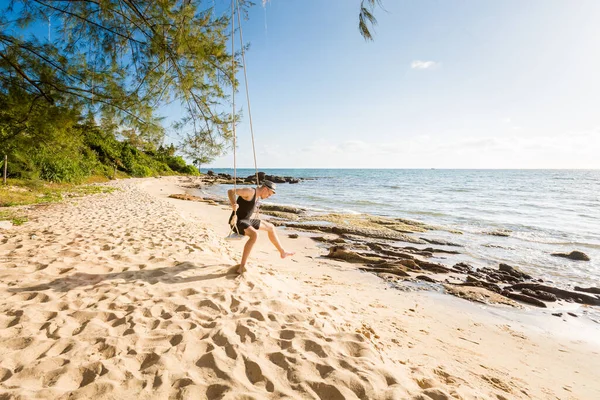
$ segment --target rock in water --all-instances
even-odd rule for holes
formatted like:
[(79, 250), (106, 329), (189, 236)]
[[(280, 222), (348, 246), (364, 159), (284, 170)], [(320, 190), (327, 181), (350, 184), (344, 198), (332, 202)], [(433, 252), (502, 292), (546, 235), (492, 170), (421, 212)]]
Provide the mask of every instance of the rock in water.
[(589, 287), (587, 288), (576, 286), (573, 288), (577, 291), (586, 292), (596, 294), (600, 294), (600, 288), (594, 287)]
[(551, 254), (552, 256), (568, 258), (572, 260), (583, 261), (590, 261), (590, 260), (589, 256), (584, 253), (580, 251), (575, 250), (570, 253), (553, 253)]

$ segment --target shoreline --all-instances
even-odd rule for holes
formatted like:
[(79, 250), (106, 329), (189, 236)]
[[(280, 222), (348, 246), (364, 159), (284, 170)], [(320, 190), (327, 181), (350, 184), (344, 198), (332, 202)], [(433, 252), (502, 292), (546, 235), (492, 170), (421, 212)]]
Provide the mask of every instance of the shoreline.
[[(390, 288), (401, 291), (416, 291), (432, 297), (442, 296), (444, 301), (452, 301), (458, 307), (468, 307), (471, 312), (481, 312), (482, 316), (486, 313), (491, 312), (503, 316), (508, 321), (512, 320), (525, 325), (530, 329), (546, 329), (554, 334), (568, 338), (574, 338), (600, 344), (600, 338), (597, 334), (600, 330), (600, 309), (595, 310), (591, 316), (588, 308), (573, 302), (546, 303), (547, 308), (542, 308), (526, 303), (515, 301), (509, 305), (494, 301), (490, 302), (484, 297), (475, 298), (455, 295), (441, 285), (441, 281), (434, 282), (414, 279), (417, 274), (412, 274), (412, 278), (405, 281), (390, 281), (380, 275), (374, 274), (390, 284)], [(261, 215), (271, 222), (284, 229), (283, 233), (287, 235), (298, 235), (314, 240), (318, 235), (319, 230), (310, 230), (298, 229), (292, 225), (286, 224), (285, 216), (277, 212), (270, 212), (267, 210), (284, 210), (288, 212), (282, 214), (299, 213), (306, 209), (302, 207), (282, 204), (270, 205), (263, 204), (260, 208), (268, 211)], [(314, 254), (315, 257), (323, 256), (335, 242), (316, 241), (315, 245), (319, 252)], [(219, 197), (209, 198), (216, 202), (212, 205), (219, 205), (229, 212), (227, 199)], [(565, 322), (575, 322), (580, 330), (570, 330), (566, 334), (561, 324)], [(187, 194), (198, 188), (186, 184), (180, 186)], [(428, 226), (434, 229), (448, 230), (444, 227), (429, 225), (421, 222), (411, 221), (418, 225)], [(440, 245), (443, 249), (451, 249), (456, 247)], [(284, 222), (278, 224), (272, 218), (279, 219)], [(210, 183), (209, 186), (218, 185), (224, 183)], [(358, 270), (370, 272), (358, 267), (354, 267)], [(428, 246), (433, 243), (424, 243)], [(317, 215), (330, 213), (324, 212)]]
[(280, 260), (265, 235), (261, 235), (252, 254), (248, 273), (241, 277), (229, 272), (241, 253), (242, 242), (226, 242), (228, 210), (214, 205), (168, 198), (169, 194), (185, 191), (179, 188), (185, 179), (174, 177), (111, 182), (121, 191), (69, 201), (32, 212), (29, 224), (1, 233), (0, 250), (7, 251), (1, 271), (0, 304), (4, 316), (0, 321), (0, 391), (16, 397), (99, 398), (283, 398), (338, 398), (405, 399), (494, 399), (597, 398), (600, 392), (595, 376), (600, 364), (600, 344), (580, 338), (563, 338), (558, 332), (579, 328), (580, 320), (571, 319), (554, 328), (513, 321), (488, 310), (492, 308), (430, 293), (393, 290), (379, 277), (359, 271), (353, 265), (325, 257), (315, 241), (302, 235), (293, 239), (279, 231), (283, 244), (298, 253), (293, 258)]
[[(502, 263), (493, 266), (491, 261), (481, 266), (464, 263), (461, 256), (462, 246), (448, 241), (427, 237), (429, 232), (462, 233), (445, 227), (399, 218), (392, 218), (366, 214), (342, 214), (334, 212), (315, 213), (303, 207), (284, 205), (262, 204), (260, 213), (277, 226), (281, 226), (298, 234), (305, 234), (322, 243), (321, 247), (330, 250), (329, 256), (359, 264), (358, 268), (372, 271), (383, 279), (398, 286), (418, 280), (440, 286), (436, 289), (451, 295), (486, 304), (506, 303), (516, 308), (531, 306), (547, 309), (556, 317), (584, 317), (600, 325), (600, 297), (597, 290), (594, 294), (568, 283), (552, 280), (549, 286), (543, 279), (520, 272), (518, 267), (512, 267)], [(203, 179), (197, 179), (194, 184), (183, 185), (189, 194), (207, 182)], [(335, 254), (331, 250), (337, 245), (342, 246), (344, 253)], [(573, 304), (592, 305), (592, 310), (572, 306)], [(226, 199), (218, 197), (210, 199), (226, 205)], [(379, 226), (364, 224), (364, 220), (380, 222)], [(224, 182), (209, 181), (208, 186), (220, 185)], [(415, 260), (419, 265), (402, 263), (406, 260)]]

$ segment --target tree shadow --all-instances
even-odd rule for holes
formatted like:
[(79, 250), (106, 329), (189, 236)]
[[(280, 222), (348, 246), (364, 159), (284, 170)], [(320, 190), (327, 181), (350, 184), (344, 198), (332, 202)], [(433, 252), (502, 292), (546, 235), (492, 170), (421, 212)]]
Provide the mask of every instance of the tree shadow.
[[(51, 289), (57, 292), (66, 292), (81, 287), (88, 286), (92, 286), (104, 281), (113, 280), (124, 280), (128, 282), (139, 281), (145, 281), (153, 285), (160, 282), (168, 284), (194, 282), (222, 278), (233, 280), (240, 276), (235, 272), (238, 266), (219, 264), (198, 266), (190, 262), (184, 262), (172, 267), (166, 267), (146, 270), (126, 271), (103, 274), (94, 274), (79, 272), (66, 276), (58, 278), (50, 282), (33, 286), (20, 288), (11, 288), (6, 291), (16, 293), (32, 291), (41, 291)], [(181, 277), (177, 275), (188, 270), (202, 270), (204, 273), (195, 276)]]

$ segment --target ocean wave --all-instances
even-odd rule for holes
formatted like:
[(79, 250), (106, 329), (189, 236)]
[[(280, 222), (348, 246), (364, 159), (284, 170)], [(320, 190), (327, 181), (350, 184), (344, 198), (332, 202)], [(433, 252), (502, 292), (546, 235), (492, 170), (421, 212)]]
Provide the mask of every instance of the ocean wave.
[(585, 248), (594, 249), (600, 249), (600, 244), (593, 243), (579, 242), (569, 242), (551, 241), (543, 242), (545, 241), (540, 241), (536, 243), (549, 244), (560, 246), (568, 246)]
[(450, 188), (445, 190), (445, 191), (450, 192), (465, 193), (477, 191), (475, 189), (463, 188)]

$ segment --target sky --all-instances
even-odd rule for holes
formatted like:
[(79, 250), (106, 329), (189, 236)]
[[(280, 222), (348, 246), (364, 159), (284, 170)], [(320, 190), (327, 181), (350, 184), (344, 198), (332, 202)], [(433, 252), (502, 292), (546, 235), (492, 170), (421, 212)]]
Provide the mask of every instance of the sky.
[[(258, 169), (273, 168), (600, 168), (600, 0), (488, 0), (382, 0), (383, 8), (374, 11), (379, 23), (374, 30), (374, 42), (365, 42), (358, 30), (359, 0), (272, 0), (263, 8), (259, 0), (243, 24), (244, 41), (251, 45), (246, 57)], [(245, 117), (238, 127), (237, 168), (254, 166), (244, 87), (235, 100)], [(233, 168), (233, 155), (229, 154), (212, 162), (211, 167)]]
[[(600, 22), (600, 0), (382, 0), (383, 8), (374, 10), (378, 23), (374, 30), (374, 42), (365, 42), (358, 30), (359, 0), (269, 0), (263, 8), (261, 0), (256, 0), (243, 24), (244, 42), (250, 46), (246, 59), (258, 169), (276, 168), (600, 168)], [(236, 106), (244, 117), (237, 128), (237, 168), (255, 168), (244, 86), (236, 95)], [(168, 124), (179, 119), (183, 112), (174, 104), (160, 110)], [(213, 161), (208, 167), (233, 168), (232, 153)], [(227, 8), (229, 0), (203, 0), (204, 4)], [(237, 78), (244, 82), (241, 70)], [(45, 26), (40, 35), (47, 35)]]

